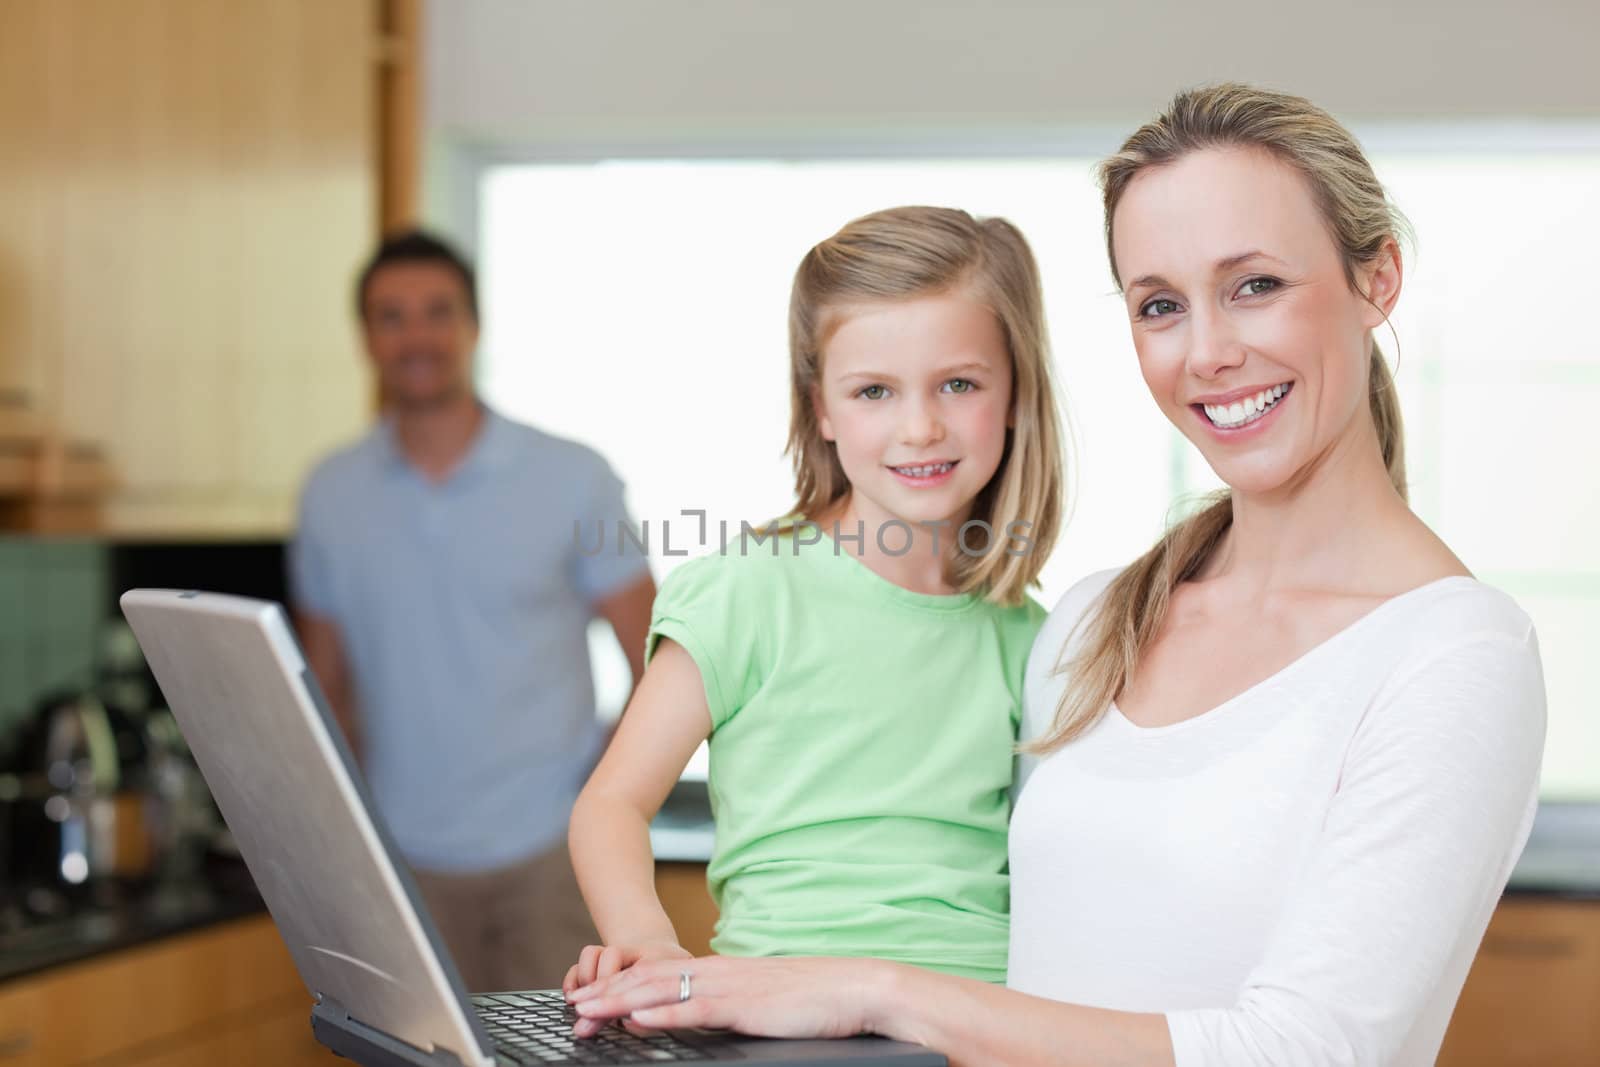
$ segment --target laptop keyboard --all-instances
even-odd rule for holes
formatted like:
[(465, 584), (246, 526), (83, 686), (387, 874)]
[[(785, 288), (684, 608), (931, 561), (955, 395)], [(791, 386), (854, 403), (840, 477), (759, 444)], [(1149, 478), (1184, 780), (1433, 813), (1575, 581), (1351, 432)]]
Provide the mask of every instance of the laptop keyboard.
[(695, 1036), (678, 1033), (644, 1037), (636, 1036), (618, 1027), (611, 1027), (592, 1038), (580, 1039), (572, 1035), (576, 1015), (559, 992), (539, 991), (534, 992), (475, 995), (470, 998), (495, 1047), (496, 1058), (507, 1063), (521, 1065), (564, 1064), (613, 1064), (663, 1062), (703, 1062), (737, 1055), (726, 1043), (714, 1053), (697, 1045)]

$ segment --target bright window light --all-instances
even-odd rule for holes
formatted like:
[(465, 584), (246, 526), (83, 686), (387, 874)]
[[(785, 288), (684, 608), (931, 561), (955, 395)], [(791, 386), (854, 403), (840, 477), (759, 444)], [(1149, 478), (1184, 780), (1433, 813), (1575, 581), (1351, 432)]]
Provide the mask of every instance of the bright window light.
[[(1124, 309), (1107, 271), (1092, 158), (1000, 160), (625, 160), (578, 164), (508, 163), (486, 168), (479, 191), (479, 246), (485, 317), (479, 372), (484, 397), (507, 415), (595, 446), (627, 483), (633, 515), (650, 523), (652, 561), (658, 580), (681, 559), (662, 555), (662, 523), (671, 522), (672, 548), (694, 556), (717, 547), (719, 520), (732, 530), (782, 514), (792, 502), (792, 475), (782, 452), (788, 421), (786, 309), (791, 274), (805, 250), (855, 216), (900, 203), (947, 205), (1012, 219), (1029, 238), (1041, 265), (1056, 367), (1073, 431), (1069, 473), (1070, 524), (1045, 570), (1039, 598), (1048, 608), (1076, 578), (1127, 562), (1152, 541), (1181, 497), (1217, 484), (1209, 469), (1158, 413), (1139, 377)], [(1589, 650), (1600, 631), (1600, 486), (1595, 409), (1600, 403), (1600, 339), (1585, 326), (1587, 299), (1565, 281), (1583, 277), (1600, 232), (1592, 198), (1600, 185), (1600, 153), (1380, 154), (1373, 162), (1418, 232), (1395, 322), (1414, 506), (1480, 577), (1515, 595), (1538, 625), (1552, 711), (1543, 792), (1552, 799), (1600, 799), (1600, 662)], [(626, 669), (613, 646), (595, 641), (600, 703), (614, 710), (626, 688)], [(686, 509), (706, 511), (711, 534), (703, 545)], [(1394, 363), (1395, 341), (1383, 330), (1378, 341)]]

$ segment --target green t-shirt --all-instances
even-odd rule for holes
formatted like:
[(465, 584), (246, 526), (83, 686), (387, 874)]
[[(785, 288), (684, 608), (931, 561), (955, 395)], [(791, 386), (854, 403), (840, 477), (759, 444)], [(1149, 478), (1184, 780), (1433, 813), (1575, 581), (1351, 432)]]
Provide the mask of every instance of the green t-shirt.
[(709, 784), (716, 829), (707, 881), (721, 911), (712, 948), (733, 956), (816, 955), (873, 956), (997, 982), (1005, 979), (1008, 930), (1007, 821), (1025, 661), (1045, 613), (1036, 602), (1004, 608), (975, 595), (935, 596), (906, 591), (869, 570), (848, 541), (801, 545), (788, 536), (690, 561), (669, 574), (654, 604), (648, 650), (664, 635), (684, 647), (700, 669), (712, 720)]

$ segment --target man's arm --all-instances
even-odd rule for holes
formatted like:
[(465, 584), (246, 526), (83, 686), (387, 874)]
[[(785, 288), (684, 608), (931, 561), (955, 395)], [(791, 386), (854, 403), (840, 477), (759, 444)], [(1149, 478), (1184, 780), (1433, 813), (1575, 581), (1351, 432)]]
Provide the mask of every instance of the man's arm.
[(308, 665), (321, 687), (336, 721), (359, 765), (362, 758), (362, 741), (348, 664), (337, 625), (331, 619), (300, 611), (294, 618)]
[(656, 588), (649, 571), (645, 570), (639, 578), (608, 594), (594, 604), (595, 612), (610, 624), (627, 658), (632, 678), (632, 685), (636, 687), (644, 672), (644, 657), (645, 645)]

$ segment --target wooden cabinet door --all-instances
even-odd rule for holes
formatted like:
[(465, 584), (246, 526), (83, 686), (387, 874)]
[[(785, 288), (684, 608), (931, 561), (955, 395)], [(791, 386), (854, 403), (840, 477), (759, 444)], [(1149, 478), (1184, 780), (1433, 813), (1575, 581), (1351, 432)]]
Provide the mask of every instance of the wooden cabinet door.
[(354, 328), (352, 278), (375, 238), (377, 172), (375, 159), (377, 0), (143, 0), (134, 4), (81, 0), (5, 0), (0, 54), (0, 386), (25, 390), (52, 430), (102, 442), (123, 483), (105, 513), (113, 532), (156, 534), (281, 533), (290, 527), (297, 488), (312, 461), (365, 425), (372, 405)]
[(675, 862), (661, 862), (656, 864), (655, 883), (658, 896), (678, 936), (681, 945), (697, 956), (710, 954), (709, 942), (714, 932), (719, 911), (709, 894), (706, 882), (706, 865), (701, 863)]
[(0, 1067), (44, 1067), (39, 1054), (39, 1038), (36, 1022), (40, 1010), (38, 989), (33, 984), (19, 983), (11, 986), (0, 986)]
[(1496, 911), (1462, 993), (1437, 1062), (1442, 1067), (1590, 1067), (1600, 1063), (1600, 903), (1507, 898)]
[(122, 1067), (217, 1067), (224, 1064), (234, 1067), (328, 1067), (347, 1062), (314, 1040), (309, 1023), (309, 1005), (302, 999), (258, 1008), (245, 1020), (226, 1020), (186, 1038), (122, 1058)]
[[(240, 1066), (278, 1063), (283, 1052), (316, 1052), (309, 1028), (310, 999), (271, 920), (258, 915), (99, 957), (0, 987), (0, 1036), (14, 1031), (7, 1014), (26, 1011), (27, 1052), (52, 1067), (98, 1062), (187, 1062), (188, 1047), (241, 1050), (209, 1061)], [(271, 1041), (251, 1040), (257, 1032)], [(0, 1067), (12, 1067), (10, 1060), (0, 1059)]]

